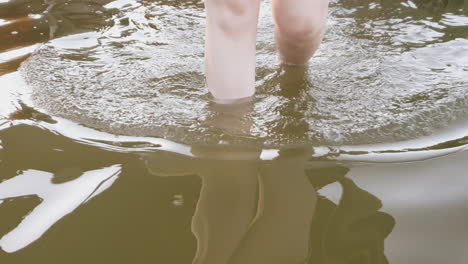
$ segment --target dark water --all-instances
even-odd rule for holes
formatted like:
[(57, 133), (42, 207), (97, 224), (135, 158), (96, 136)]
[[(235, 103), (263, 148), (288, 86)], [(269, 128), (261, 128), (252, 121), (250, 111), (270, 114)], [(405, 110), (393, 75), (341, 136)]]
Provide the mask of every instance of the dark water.
[[(367, 263), (464, 264), (468, 258), (468, 201), (466, 108), (468, 85), (468, 18), (464, 15), (464, 1), (340, 1), (332, 4), (328, 35), (319, 54), (305, 70), (281, 67), (275, 60), (267, 3), (263, 3), (259, 36), (258, 97), (248, 105), (221, 107), (212, 103), (202, 87), (203, 76), (201, 72), (203, 4), (198, 2), (164, 1), (115, 2), (103, 9), (105, 2), (45, 2), (11, 1), (0, 3), (0, 194), (0, 263), (295, 263)], [(37, 49), (36, 43), (48, 42)]]

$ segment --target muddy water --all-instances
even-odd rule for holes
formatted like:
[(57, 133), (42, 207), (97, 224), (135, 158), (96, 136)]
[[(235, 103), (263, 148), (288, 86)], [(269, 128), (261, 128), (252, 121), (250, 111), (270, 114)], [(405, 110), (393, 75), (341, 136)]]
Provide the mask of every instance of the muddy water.
[(276, 62), (267, 1), (263, 3), (259, 32), (257, 98), (245, 104), (226, 107), (213, 104), (203, 88), (202, 57), (203, 3), (174, 1), (52, 2), (5, 1), (0, 3), (0, 164), (0, 263), (7, 263), (322, 263), (448, 263), (466, 264), (468, 241), (467, 146), (468, 22), (462, 1), (353, 1), (332, 3), (328, 35), (320, 52), (306, 69), (284, 68)]
[[(204, 87), (203, 66), (204, 11), (201, 5), (192, 3), (181, 4), (160, 2), (128, 2), (123, 0), (106, 5), (119, 8), (120, 12), (105, 21), (110, 26), (103, 26), (99, 32), (86, 33), (53, 40), (40, 48), (22, 67), (22, 74), (33, 90), (33, 99), (37, 105), (51, 113), (106, 131), (119, 134), (161, 137), (186, 144), (229, 142), (242, 143), (254, 137), (260, 144), (275, 147), (306, 142), (319, 145), (379, 143), (411, 139), (430, 134), (453, 121), (465, 117), (468, 101), (466, 90), (468, 83), (468, 59), (467, 20), (459, 6), (448, 6), (438, 12), (428, 8), (388, 2), (336, 3), (331, 6), (327, 36), (320, 51), (307, 68), (282, 68), (277, 59), (272, 31), (273, 27), (269, 2), (262, 2), (258, 39), (257, 95), (250, 104), (240, 106), (237, 111), (223, 111), (213, 105)], [(239, 123), (239, 131), (226, 131), (219, 119), (228, 119)]]

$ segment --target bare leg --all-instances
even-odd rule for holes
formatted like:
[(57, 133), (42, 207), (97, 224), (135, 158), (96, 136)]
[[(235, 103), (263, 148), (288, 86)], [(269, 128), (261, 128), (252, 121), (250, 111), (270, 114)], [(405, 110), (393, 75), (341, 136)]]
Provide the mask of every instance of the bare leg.
[(277, 46), (280, 57), (283, 62), (287, 64), (304, 64), (309, 60), (318, 48), (323, 38), (326, 28), (326, 21), (328, 10), (328, 0), (272, 0), (273, 15), (276, 24), (275, 31)]
[(207, 87), (214, 97), (218, 99), (237, 99), (252, 96), (255, 91), (255, 52), (257, 25), (260, 0), (205, 0), (207, 18), (206, 23), (205, 66)]

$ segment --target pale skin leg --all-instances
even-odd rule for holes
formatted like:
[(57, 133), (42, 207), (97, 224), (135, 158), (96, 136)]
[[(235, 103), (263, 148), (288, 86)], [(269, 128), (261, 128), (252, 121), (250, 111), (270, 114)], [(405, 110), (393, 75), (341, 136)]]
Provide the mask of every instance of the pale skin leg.
[(207, 87), (216, 99), (226, 100), (230, 100), (248, 97), (252, 96), (255, 91), (255, 52), (257, 25), (260, 0), (206, 0), (205, 3), (207, 20), (206, 21), (205, 65)]
[(324, 35), (326, 28), (326, 23), (329, 0), (272, 0), (272, 5), (273, 15), (275, 22), (275, 35), (278, 52), (283, 63), (298, 65), (305, 64), (313, 55), (319, 47)]
[[(214, 97), (221, 100), (232, 100), (252, 96), (255, 92), (255, 47), (260, 0), (206, 0), (205, 4), (207, 16), (205, 52), (205, 66), (207, 87)], [(275, 32), (278, 49), (281, 60), (288, 64), (305, 64), (318, 48), (324, 34), (328, 7), (328, 0), (272, 0), (274, 18), (276, 23)]]

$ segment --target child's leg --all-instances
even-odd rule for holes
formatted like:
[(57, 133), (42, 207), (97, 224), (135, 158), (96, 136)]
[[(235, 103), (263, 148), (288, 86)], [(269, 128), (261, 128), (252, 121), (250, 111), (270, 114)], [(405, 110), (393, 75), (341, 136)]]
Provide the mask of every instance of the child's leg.
[(326, 29), (326, 21), (328, 10), (328, 0), (272, 0), (273, 14), (276, 23), (275, 32), (278, 51), (283, 62), (287, 64), (302, 64), (306, 63), (319, 47)]
[(214, 97), (218, 99), (235, 99), (252, 96), (255, 91), (255, 52), (257, 25), (260, 0), (205, 0), (207, 20), (206, 27), (205, 60), (205, 65), (207, 86)]

